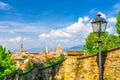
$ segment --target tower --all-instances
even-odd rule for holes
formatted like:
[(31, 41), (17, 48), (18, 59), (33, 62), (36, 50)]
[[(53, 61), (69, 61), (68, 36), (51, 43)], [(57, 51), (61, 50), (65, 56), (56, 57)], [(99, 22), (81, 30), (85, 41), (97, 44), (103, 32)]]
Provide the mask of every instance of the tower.
[(20, 47), (20, 53), (22, 53), (23, 45), (21, 42)]
[(46, 53), (50, 52), (49, 51), (48, 47), (46, 45)]

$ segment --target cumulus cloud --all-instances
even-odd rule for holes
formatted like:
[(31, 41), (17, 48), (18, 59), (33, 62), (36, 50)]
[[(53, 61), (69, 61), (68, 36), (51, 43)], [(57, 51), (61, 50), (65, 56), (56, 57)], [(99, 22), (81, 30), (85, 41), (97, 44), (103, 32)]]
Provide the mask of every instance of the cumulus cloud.
[(114, 17), (110, 17), (112, 18), (108, 18), (107, 21), (110, 23), (116, 23), (116, 18)]
[(100, 12), (97, 13), (102, 15), (101, 16), (102, 18), (106, 18), (106, 15), (104, 13)]
[[(53, 48), (58, 44), (60, 44), (65, 47), (70, 47), (78, 45), (84, 45), (86, 37), (87, 37), (90, 32), (92, 32), (91, 19), (89, 16), (85, 16), (83, 17), (79, 17), (77, 21), (70, 25), (63, 27), (65, 28), (54, 29), (50, 29), (47, 27), (42, 26), (38, 23), (40, 22), (34, 23), (24, 23), (18, 22), (4, 21), (0, 21), (0, 32), (3, 33), (10, 33), (9, 35), (13, 37), (8, 38), (4, 38), (0, 39), (0, 43), (7, 46), (11, 48), (11, 46), (14, 48), (15, 47), (19, 48), (16, 46), (20, 44), (18, 44), (16, 43), (24, 42), (25, 46), (29, 48), (34, 47), (45, 47), (47, 45)], [(115, 17), (112, 17), (112, 15), (109, 19), (104, 13), (100, 12), (102, 15), (102, 17), (106, 18), (108, 22), (107, 31), (111, 34), (115, 34), (115, 25), (116, 21)], [(5, 34), (0, 34), (0, 36), (4, 35)], [(11, 42), (13, 44), (10, 46)], [(28, 38), (29, 37), (31, 38)]]
[(39, 35), (39, 37), (46, 38), (48, 38), (53, 37), (51, 38), (58, 37), (62, 37), (60, 38), (65, 37), (72, 37), (69, 33), (65, 32), (63, 31), (65, 30), (52, 30), (49, 34), (45, 34), (45, 33)]
[(30, 32), (34, 33), (43, 32), (49, 30), (49, 28), (45, 30), (45, 26), (43, 26), (39, 23), (41, 22), (36, 22), (34, 23), (30, 22), (32, 23), (25, 22), (27, 23), (23, 22), (25, 23), (20, 22), (10, 21), (0, 21), (0, 32), (8, 32), (12, 34), (14, 34), (16, 31), (16, 33), (19, 32), (27, 32), (25, 33)]
[[(8, 51), (10, 49), (12, 51), (16, 50), (15, 51), (17, 50), (18, 52), (19, 46), (22, 42), (24, 46), (24, 49), (29, 48), (32, 46), (32, 47), (36, 46), (36, 45), (32, 45), (35, 44), (37, 43), (35, 42), (38, 42), (36, 39), (34, 39), (27, 37), (15, 36), (17, 37), (4, 38), (0, 38), (0, 45), (2, 45), (7, 48)], [(39, 43), (37, 45), (38, 46)], [(31, 44), (31, 43), (32, 43), (32, 44)]]
[(11, 6), (8, 4), (0, 1), (0, 10), (6, 10), (10, 8)]
[(51, 32), (39, 34), (39, 38), (41, 42), (42, 39), (44, 41), (45, 40), (49, 42), (50, 41), (52, 43), (54, 43), (54, 45), (60, 44), (60, 43), (64, 45), (65, 46), (66, 45), (70, 47), (71, 46), (78, 45), (82, 44), (80, 45), (83, 45), (85, 41), (85, 39), (87, 36), (92, 30), (92, 28), (90, 22), (90, 18), (88, 16), (82, 17), (84, 18), (80, 17), (78, 20), (78, 21), (68, 26), (67, 26), (64, 28), (53, 30), (49, 31)]
[(84, 22), (86, 22), (90, 20), (91, 19), (87, 16), (86, 15), (83, 19)]
[(107, 28), (107, 30), (106, 31), (110, 33), (108, 34), (117, 34), (116, 31), (116, 27), (115, 26), (116, 22), (116, 18), (114, 17), (109, 17), (111, 18), (107, 18), (108, 23)]
[(111, 25), (110, 27), (106, 29), (107, 32), (111, 34), (114, 33), (114, 29)]
[[(44, 43), (44, 41), (48, 42), (47, 41), (49, 42), (46, 44), (51, 43), (48, 45), (53, 45), (54, 42), (54, 45), (61, 44), (65, 45), (64, 46), (66, 45), (70, 47), (70, 46), (79, 45), (81, 44), (82, 46), (85, 42), (85, 40), (90, 32), (92, 32), (92, 27), (90, 21), (91, 23), (91, 20), (89, 16), (86, 16), (78, 18), (78, 21), (68, 26), (67, 26), (64, 28), (53, 30), (49, 31), (51, 32), (39, 34), (39, 38), (41, 42), (41, 39)], [(100, 12), (99, 12), (102, 16), (104, 19), (105, 17), (108, 22), (107, 29), (106, 31), (110, 34), (116, 34), (115, 26), (116, 20), (116, 18), (114, 17), (107, 18), (107, 17), (104, 13)]]
[(68, 26), (65, 28), (54, 30), (52, 30), (48, 33), (44, 33), (39, 35), (40, 38), (53, 38), (57, 37), (66, 38), (72, 38), (73, 36), (77, 36), (74, 34), (78, 34), (82, 32), (88, 33), (87, 32), (89, 33), (91, 29), (89, 29), (91, 28), (87, 26), (91, 26), (89, 24), (89, 22), (85, 24), (84, 25), (84, 20), (85, 22), (89, 21), (89, 17), (85, 16), (84, 18), (80, 18), (79, 17), (78, 22), (75, 23), (69, 26)]
[(14, 37), (16, 38), (11, 38), (7, 41), (12, 42), (20, 42), (22, 38), (20, 37)]
[(5, 43), (9, 42), (12, 42), (13, 43), (25, 41), (30, 40), (30, 38), (17, 36), (18, 37), (8, 38), (0, 38), (0, 42), (7, 42)]

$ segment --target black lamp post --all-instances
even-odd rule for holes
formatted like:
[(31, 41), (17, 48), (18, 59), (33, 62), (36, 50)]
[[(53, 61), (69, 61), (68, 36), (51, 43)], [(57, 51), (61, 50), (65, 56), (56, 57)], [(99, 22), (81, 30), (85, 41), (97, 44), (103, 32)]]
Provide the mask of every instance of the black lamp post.
[(103, 18), (101, 18), (101, 14), (97, 14), (97, 18), (94, 18), (91, 23), (92, 24), (93, 32), (99, 33), (98, 34), (98, 42), (99, 52), (98, 56), (99, 60), (99, 80), (103, 80), (102, 69), (101, 55), (101, 43), (100, 34), (103, 32), (105, 32), (107, 24), (107, 21)]

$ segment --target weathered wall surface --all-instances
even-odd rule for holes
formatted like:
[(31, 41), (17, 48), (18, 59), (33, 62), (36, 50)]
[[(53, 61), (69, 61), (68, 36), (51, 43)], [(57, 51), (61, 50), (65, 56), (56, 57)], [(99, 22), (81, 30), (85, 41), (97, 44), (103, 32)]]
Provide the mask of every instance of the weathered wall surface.
[(23, 75), (16, 74), (14, 78), (16, 80), (55, 80), (55, 76), (57, 72), (58, 69), (59, 71), (60, 64), (55, 64), (57, 65), (47, 67), (45, 68), (40, 69), (39, 66), (37, 66), (30, 72)]
[[(55, 78), (57, 80), (98, 80), (99, 75), (97, 74), (99, 74), (98, 67), (98, 55), (92, 55), (87, 57), (73, 56), (67, 56), (67, 60), (62, 63), (59, 70), (56, 75)], [(103, 72), (104, 78), (108, 79), (109, 80), (120, 80), (120, 47), (116, 48), (115, 48), (102, 53), (102, 58)]]

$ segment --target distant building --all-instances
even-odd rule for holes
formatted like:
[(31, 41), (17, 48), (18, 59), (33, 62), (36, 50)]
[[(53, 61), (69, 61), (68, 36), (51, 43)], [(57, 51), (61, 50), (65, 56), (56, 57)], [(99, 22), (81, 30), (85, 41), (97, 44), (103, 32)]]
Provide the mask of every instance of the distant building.
[(46, 48), (46, 53), (49, 53), (49, 49), (47, 45)]
[(56, 58), (60, 55), (59, 54), (63, 53), (63, 49), (61, 45), (58, 45), (55, 50), (51, 51), (50, 51), (48, 47), (46, 45), (46, 51), (41, 51), (38, 53), (31, 52), (25, 51), (23, 51), (23, 45), (21, 42), (20, 47), (20, 48), (19, 52), (14, 52), (11, 57), (12, 59), (17, 60), (17, 66), (16, 67), (21, 69), (24, 70), (25, 70), (26, 66), (31, 62), (40, 62), (44, 63), (46, 60), (51, 59), (49, 60), (53, 59), (51, 60), (56, 59), (58, 59)]
[(58, 45), (56, 49), (56, 53), (59, 54), (61, 54), (63, 51), (63, 49), (61, 45)]
[(18, 52), (22, 53), (23, 45), (21, 42), (20, 47), (20, 51)]

